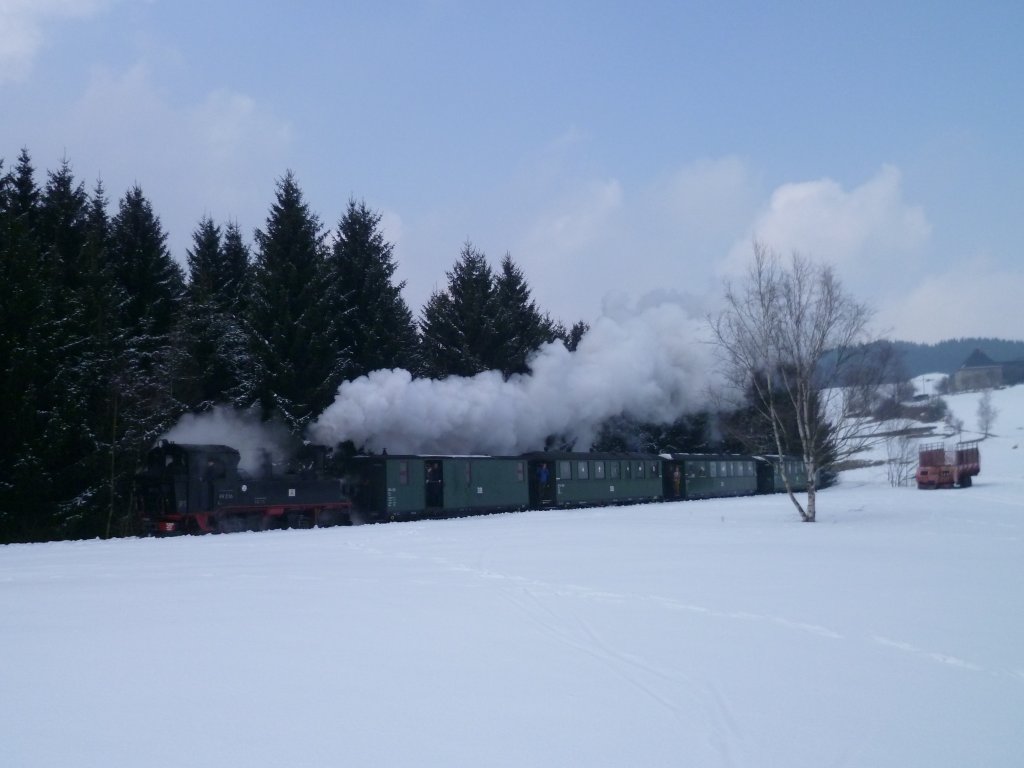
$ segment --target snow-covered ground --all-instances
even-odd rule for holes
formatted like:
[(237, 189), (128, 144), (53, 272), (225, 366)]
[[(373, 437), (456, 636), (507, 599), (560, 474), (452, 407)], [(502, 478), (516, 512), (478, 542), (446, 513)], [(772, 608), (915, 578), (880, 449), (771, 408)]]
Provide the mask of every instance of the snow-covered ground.
[[(956, 767), (1024, 766), (1024, 445), (1024, 386), (995, 392), (997, 436), (982, 443), (982, 472), (971, 489), (927, 492), (887, 486), (884, 468), (857, 470), (820, 496), (820, 523), (801, 525), (785, 497), (696, 502), (335, 529), (156, 540), (118, 540), (0, 547), (0, 766), (196, 767), (201, 766), (781, 766)], [(948, 398), (969, 429), (976, 423), (977, 394)]]

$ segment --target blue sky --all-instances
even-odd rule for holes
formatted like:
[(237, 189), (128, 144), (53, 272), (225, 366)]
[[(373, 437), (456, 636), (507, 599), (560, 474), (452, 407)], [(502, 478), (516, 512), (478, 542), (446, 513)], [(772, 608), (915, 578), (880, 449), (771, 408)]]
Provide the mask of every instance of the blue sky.
[(381, 212), (414, 313), (439, 286), (468, 239), (497, 263), (507, 251), (522, 266), (541, 306), (565, 322), (594, 319), (603, 309), (675, 294), (696, 312), (712, 311), (724, 280), (741, 272), (755, 235), (785, 254), (794, 249), (835, 266), (850, 292), (877, 308), (877, 325), (894, 337), (923, 342), (973, 334), (1024, 339), (1024, 265), (1016, 225), (1024, 216), (1024, 53), (1024, 4), (1017, 2), (700, 3), (524, 2), (505, 4), (451, 0), (388, 2), (219, 2), (185, 0), (0, 0), (0, 154), (10, 165), (27, 146), (39, 171), (55, 168), (65, 154), (89, 188), (99, 176), (114, 200), (136, 181), (153, 202), (181, 262), (200, 217), (238, 221), (247, 236), (264, 223), (277, 180), (291, 168), (315, 211), (331, 229), (352, 196)]

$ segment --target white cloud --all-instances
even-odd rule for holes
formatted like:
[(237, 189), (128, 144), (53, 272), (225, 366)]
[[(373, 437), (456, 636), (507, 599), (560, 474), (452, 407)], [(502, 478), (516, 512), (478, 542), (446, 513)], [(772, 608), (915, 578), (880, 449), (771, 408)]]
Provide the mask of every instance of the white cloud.
[(671, 174), (666, 181), (654, 185), (648, 196), (655, 214), (664, 219), (663, 224), (687, 241), (717, 239), (723, 236), (734, 237), (738, 227), (745, 223), (754, 209), (755, 182), (742, 160), (735, 156), (711, 159), (703, 158)]
[(401, 246), (403, 237), (403, 222), (401, 216), (393, 210), (386, 209), (380, 212), (381, 219), (380, 224), (381, 231), (385, 240), (397, 249)]
[(584, 133), (571, 129), (546, 146), (540, 157), (518, 178), (503, 200), (491, 204), (499, 210), (494, 228), (505, 231), (507, 239), (486, 251), (495, 258), (507, 249), (526, 274), (539, 304), (569, 324), (578, 319), (594, 320), (611, 292), (622, 292), (636, 300), (652, 292), (677, 295), (705, 294), (711, 275), (710, 265), (720, 258), (750, 222), (757, 209), (756, 183), (740, 158), (734, 156), (701, 159), (629, 187), (622, 180), (589, 167), (591, 154)]
[(562, 257), (580, 254), (604, 236), (611, 225), (610, 220), (623, 205), (624, 199), (623, 189), (617, 179), (590, 181), (574, 191), (569, 198), (557, 204), (555, 210), (536, 223), (527, 238), (533, 248)]
[(1024, 273), (998, 266), (985, 257), (950, 258), (931, 237), (932, 228), (923, 207), (905, 199), (900, 170), (884, 165), (877, 174), (859, 186), (847, 189), (832, 179), (789, 183), (779, 186), (719, 266), (722, 273), (735, 277), (751, 259), (751, 241), (755, 236), (783, 255), (795, 250), (813, 259), (833, 265), (850, 293), (876, 309), (876, 327), (893, 338), (927, 342), (972, 335), (1024, 338), (1024, 315), (1019, 310), (1019, 297), (1024, 294)]
[(62, 125), (63, 135), (75, 137), (75, 144), (67, 149), (78, 171), (101, 176), (111, 198), (119, 197), (130, 184), (139, 183), (161, 217), (174, 255), (182, 260), (194, 227), (205, 213), (220, 221), (237, 218), (246, 234), (263, 222), (243, 220), (253, 210), (267, 210), (273, 194), (273, 184), (287, 166), (285, 156), (291, 140), (290, 124), (269, 113), (247, 95), (224, 89), (209, 91), (197, 102), (174, 103), (157, 85), (147, 65), (141, 63), (124, 72), (96, 71), (88, 88)]
[(884, 166), (875, 176), (863, 184), (848, 191), (832, 179), (784, 184), (774, 191), (766, 207), (756, 218), (748, 233), (733, 246), (722, 270), (731, 274), (750, 260), (751, 240), (755, 237), (781, 253), (798, 251), (809, 257), (833, 264), (843, 277), (858, 276), (872, 279), (892, 274), (894, 262), (909, 268), (929, 238), (931, 228), (922, 207), (910, 204), (903, 199), (900, 170), (892, 166)]
[(46, 30), (50, 25), (67, 19), (84, 18), (97, 14), (112, 5), (115, 0), (1, 0), (0, 5), (0, 82), (22, 80), (30, 74), (34, 61), (40, 50), (45, 44)]
[(889, 330), (894, 338), (930, 343), (952, 338), (976, 336), (997, 336), (1014, 339), (1024, 339), (1024, 313), (1020, 312), (1021, 298), (1024, 294), (1024, 276), (1021, 272), (1003, 269), (984, 258), (966, 259), (958, 266), (939, 273), (929, 272), (879, 310), (878, 320), (882, 330)]

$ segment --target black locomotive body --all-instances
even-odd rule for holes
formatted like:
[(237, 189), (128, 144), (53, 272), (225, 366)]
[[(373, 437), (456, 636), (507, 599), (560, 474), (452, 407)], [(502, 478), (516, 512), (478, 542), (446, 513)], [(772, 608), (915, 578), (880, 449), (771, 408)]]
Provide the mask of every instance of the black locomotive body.
[(280, 469), (274, 467), (268, 458), (256, 472), (245, 472), (239, 468), (239, 450), (223, 445), (180, 444), (163, 441), (147, 454), (145, 467), (136, 477), (135, 503), (145, 531), (156, 534), (223, 532), (289, 527), (308, 527), (351, 523), (352, 504), (349, 491), (343, 481), (324, 472), (322, 457), (314, 452), (302, 462)]

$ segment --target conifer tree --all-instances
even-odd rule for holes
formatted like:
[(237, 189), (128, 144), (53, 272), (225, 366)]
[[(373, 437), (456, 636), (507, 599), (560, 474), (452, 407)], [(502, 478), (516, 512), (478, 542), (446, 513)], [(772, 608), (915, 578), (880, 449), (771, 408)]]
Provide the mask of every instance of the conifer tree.
[[(56, 509), (56, 526), (51, 535), (56, 538), (102, 535), (101, 519), (104, 506), (95, 486), (103, 474), (96, 438), (96, 412), (106, 393), (104, 383), (109, 376), (109, 348), (97, 333), (92, 315), (94, 296), (91, 290), (97, 276), (90, 273), (96, 266), (89, 256), (89, 199), (82, 183), (75, 180), (69, 161), (64, 159), (56, 172), (49, 172), (40, 207), (40, 237), (51, 289), (59, 299), (54, 302), (54, 327), (59, 343), (53, 348), (52, 374), (47, 386), (48, 411), (42, 438), (47, 464), (53, 468), (54, 479), (49, 486)], [(111, 293), (109, 280), (94, 289), (108, 303)]]
[(50, 475), (39, 434), (44, 430), (48, 405), (46, 384), (53, 371), (51, 353), (55, 345), (51, 295), (40, 247), (38, 233), (40, 191), (35, 182), (34, 171), (27, 150), (22, 150), (14, 170), (0, 178), (0, 353), (0, 391), (6, 393), (0, 405), (0, 541), (25, 541), (45, 539), (54, 526), (54, 508), (45, 491)]
[[(516, 373), (528, 373), (530, 356), (544, 344), (560, 339), (568, 341), (569, 336), (565, 329), (537, 307), (523, 273), (508, 254), (503, 258), (499, 274), (492, 273), (483, 254), (467, 242), (453, 268), (448, 274), (448, 287), (443, 291), (436, 291), (425, 306), (420, 320), (421, 338), (421, 372), (426, 376), (441, 377), (449, 375), (471, 376), (482, 371), (498, 370), (506, 377)], [(585, 323), (578, 329), (580, 337), (586, 329)]]
[(493, 274), (483, 254), (467, 242), (452, 270), (447, 273), (448, 285), (445, 291), (435, 291), (424, 307), (420, 323), (421, 335), (422, 374), (434, 378), (443, 378), (451, 375), (472, 376), (483, 371), (501, 368), (501, 347), (496, 327), (499, 311)]
[(46, 244), (45, 257), (55, 283), (68, 294), (74, 294), (80, 283), (83, 271), (80, 261), (83, 254), (86, 231), (88, 198), (83, 183), (76, 181), (69, 161), (65, 158), (56, 172), (50, 172), (42, 197), (40, 211), (40, 238)]
[(293, 174), (289, 171), (278, 183), (275, 199), (263, 230), (256, 230), (256, 249), (252, 278), (252, 291), (249, 315), (257, 364), (256, 395), (267, 417), (278, 415), (295, 433), (299, 432), (330, 403), (346, 369), (344, 353), (334, 349), (336, 334), (329, 309), (325, 264), (326, 248), (320, 220), (308, 207)]
[(187, 262), (189, 274), (188, 293), (192, 299), (208, 299), (213, 295), (218, 284), (218, 270), (221, 253), (221, 230), (210, 217), (206, 216), (200, 222), (193, 234), (193, 245), (187, 252)]
[(578, 320), (567, 332), (560, 326), (556, 328), (556, 332), (559, 338), (561, 338), (567, 349), (574, 352), (577, 348), (584, 335), (590, 330), (589, 324), (582, 320)]
[[(116, 428), (115, 409), (119, 401), (115, 384), (122, 377), (119, 367), (126, 340), (118, 321), (119, 309), (124, 303), (124, 290), (116, 280), (110, 258), (110, 219), (107, 211), (108, 201), (101, 181), (97, 182), (86, 204), (83, 246), (79, 260), (81, 266), (76, 293), (82, 327), (80, 354), (76, 357), (75, 395), (83, 410), (78, 459), (67, 467), (78, 493), (64, 502), (64, 535), (71, 537), (91, 537), (128, 533), (131, 529), (126, 516), (124, 480), (132, 468), (128, 460), (123, 460), (119, 453), (122, 447)], [(115, 513), (119, 516), (120, 525), (112, 529)]]
[(204, 217), (193, 234), (193, 246), (186, 252), (189, 271), (189, 294), (194, 298), (209, 299), (221, 310), (232, 312), (238, 311), (249, 278), (250, 264), (249, 250), (243, 241), (237, 223), (231, 223), (223, 230), (209, 217)]
[(183, 296), (184, 278), (181, 269), (172, 258), (166, 246), (167, 237), (152, 207), (139, 186), (135, 185), (121, 199), (118, 212), (111, 222), (111, 259), (116, 279), (125, 290), (126, 302), (122, 308), (122, 320), (126, 328), (136, 337), (150, 336), (163, 339), (172, 331)]
[(385, 241), (380, 225), (381, 216), (367, 207), (364, 202), (350, 200), (346, 211), (339, 222), (328, 263), (331, 286), (331, 313), (336, 322), (339, 335), (335, 343), (335, 349), (348, 348), (349, 362), (344, 376), (348, 380), (378, 369), (402, 368), (411, 369), (414, 365), (417, 343), (416, 327), (411, 313), (401, 293), (406, 283), (394, 283), (394, 276), (397, 266), (393, 259), (393, 245)]
[(180, 396), (185, 406), (193, 410), (205, 410), (217, 404), (226, 403), (238, 406), (248, 405), (252, 396), (253, 384), (251, 377), (252, 364), (249, 341), (238, 308), (239, 287), (246, 281), (248, 269), (248, 254), (236, 227), (227, 229), (232, 238), (230, 249), (227, 234), (222, 240), (221, 229), (208, 217), (203, 218), (193, 235), (193, 246), (187, 253), (189, 269), (188, 308), (181, 320), (180, 332), (183, 355)]
[(166, 235), (151, 205), (139, 186), (135, 185), (120, 199), (118, 212), (111, 221), (108, 248), (111, 275), (120, 301), (113, 326), (117, 347), (113, 351), (107, 423), (102, 433), (109, 437), (111, 463), (110, 482), (110, 518), (119, 524), (130, 517), (130, 477), (141, 455), (180, 415), (183, 406), (176, 398), (174, 388), (181, 362), (176, 331), (184, 293), (182, 270), (172, 258), (166, 246)]
[(17, 163), (8, 180), (6, 193), (8, 200), (6, 206), (10, 214), (19, 220), (21, 229), (35, 236), (37, 232), (38, 219), (40, 215), (39, 204), (41, 193), (35, 179), (35, 171), (28, 149), (24, 148), (20, 151)]
[(247, 297), (251, 286), (251, 258), (249, 248), (245, 243), (237, 222), (229, 222), (225, 228), (216, 284), (215, 297), (221, 308), (239, 316), (244, 315)]
[(496, 331), (500, 344), (497, 361), (505, 377), (515, 373), (528, 373), (528, 357), (543, 345), (559, 338), (558, 327), (549, 316), (541, 313), (531, 296), (531, 292), (523, 274), (508, 253), (502, 260), (501, 272), (496, 276), (495, 295), (498, 308)]
[(95, 386), (96, 372), (85, 365), (92, 342), (82, 299), (83, 271), (80, 261), (86, 233), (86, 198), (82, 185), (76, 183), (66, 159), (57, 172), (50, 173), (44, 191), (37, 188), (29, 155), (24, 149), (15, 170), (0, 183), (0, 278), (5, 286), (0, 299), (0, 384), (10, 395), (0, 408), (0, 540), (39, 540), (68, 537), (82, 533), (83, 511), (90, 505), (89, 484), (95, 469), (86, 465), (94, 453), (88, 417), (92, 403), (90, 387)]

